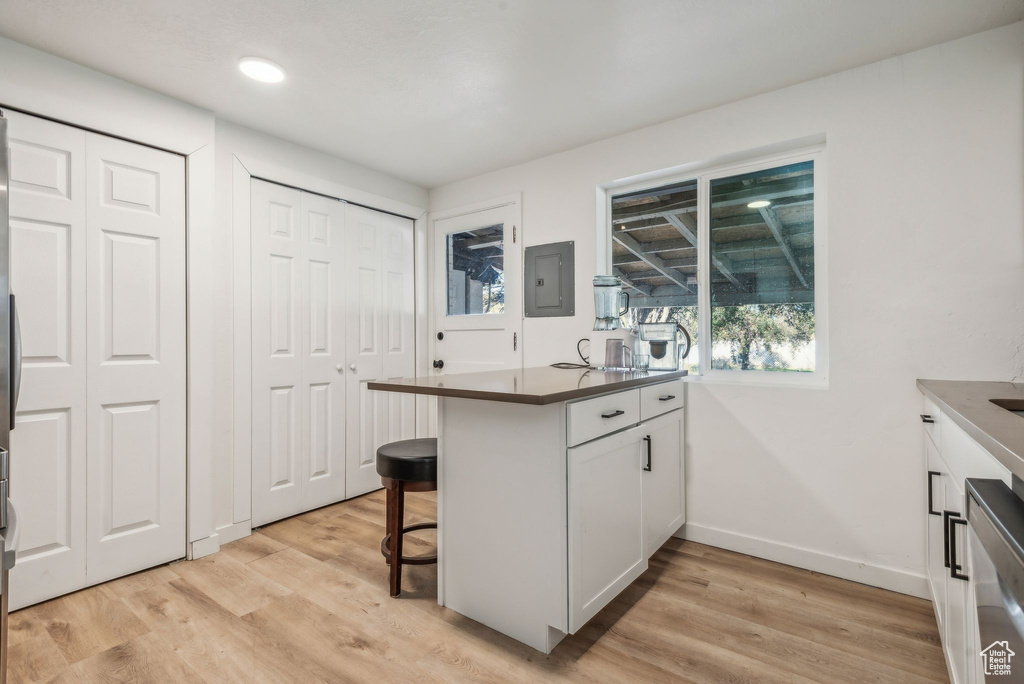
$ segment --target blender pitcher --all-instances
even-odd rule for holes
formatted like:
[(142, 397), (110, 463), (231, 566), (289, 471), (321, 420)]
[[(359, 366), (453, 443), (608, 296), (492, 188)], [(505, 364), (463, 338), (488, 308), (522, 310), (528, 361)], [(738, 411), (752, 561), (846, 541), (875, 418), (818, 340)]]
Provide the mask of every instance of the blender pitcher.
[(629, 304), (629, 294), (622, 291), (622, 282), (617, 276), (599, 275), (593, 278), (595, 302), (595, 319), (594, 330), (599, 331), (621, 329), (620, 316), (628, 312)]

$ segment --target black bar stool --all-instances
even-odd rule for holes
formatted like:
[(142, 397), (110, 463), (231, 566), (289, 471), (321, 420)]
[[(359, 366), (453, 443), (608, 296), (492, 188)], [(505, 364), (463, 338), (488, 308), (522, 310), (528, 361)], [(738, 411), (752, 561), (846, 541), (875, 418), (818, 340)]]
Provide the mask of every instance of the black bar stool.
[(381, 446), (376, 453), (376, 468), (386, 490), (386, 534), (381, 543), (381, 552), (390, 566), (390, 596), (397, 597), (401, 592), (401, 569), (403, 564), (416, 565), (433, 564), (437, 562), (437, 555), (412, 557), (403, 557), (403, 535), (411, 531), (437, 528), (437, 523), (433, 522), (404, 526), (404, 492), (416, 492), (437, 491), (437, 440), (433, 438), (421, 438), (394, 442)]

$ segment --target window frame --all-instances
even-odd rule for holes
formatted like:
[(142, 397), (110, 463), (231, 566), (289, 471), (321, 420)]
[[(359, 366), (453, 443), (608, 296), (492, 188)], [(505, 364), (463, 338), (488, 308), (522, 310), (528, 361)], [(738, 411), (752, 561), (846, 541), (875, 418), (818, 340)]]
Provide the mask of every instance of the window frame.
[[(598, 186), (598, 227), (597, 272), (612, 274), (612, 197), (695, 179), (698, 185), (698, 328), (699, 373), (689, 377), (700, 382), (824, 388), (828, 386), (829, 366), (827, 276), (827, 164), (824, 143), (793, 149), (716, 163), (690, 164), (667, 171), (647, 174)], [(815, 315), (815, 370), (809, 373), (755, 370), (711, 369), (710, 216), (710, 187), (713, 180), (804, 161), (814, 162), (814, 293)]]

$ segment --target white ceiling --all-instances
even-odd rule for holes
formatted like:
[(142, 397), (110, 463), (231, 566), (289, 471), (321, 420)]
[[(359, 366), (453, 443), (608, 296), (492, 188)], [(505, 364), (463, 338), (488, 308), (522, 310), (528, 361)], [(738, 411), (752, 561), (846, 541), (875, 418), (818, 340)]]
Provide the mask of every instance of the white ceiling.
[[(788, 85), (1024, 19), (1023, 0), (307, 0), (0, 0), (1, 35), (216, 112), (220, 117), (366, 165), (428, 188)], [(280, 85), (258, 84), (239, 74), (236, 59), (251, 54), (280, 62), (289, 77)]]

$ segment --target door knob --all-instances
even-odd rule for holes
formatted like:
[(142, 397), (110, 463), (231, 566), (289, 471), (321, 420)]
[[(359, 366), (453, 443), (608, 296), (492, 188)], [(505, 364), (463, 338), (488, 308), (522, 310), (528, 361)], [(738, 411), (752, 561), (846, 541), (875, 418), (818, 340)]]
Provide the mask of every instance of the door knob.
[(352, 372), (356, 372), (357, 368), (356, 364), (352, 363), (349, 367)]
[(344, 369), (344, 368), (342, 364), (338, 364), (336, 367), (337, 372), (339, 373), (343, 373)]

